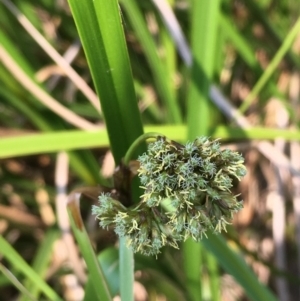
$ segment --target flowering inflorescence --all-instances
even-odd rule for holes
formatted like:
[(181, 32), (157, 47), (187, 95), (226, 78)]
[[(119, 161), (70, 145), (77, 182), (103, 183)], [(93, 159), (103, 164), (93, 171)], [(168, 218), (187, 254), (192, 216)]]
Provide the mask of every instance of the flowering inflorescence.
[[(177, 243), (191, 237), (198, 242), (209, 229), (215, 232), (226, 231), (226, 226), (232, 218), (234, 213), (242, 208), (242, 203), (238, 201), (236, 196), (231, 193), (233, 178), (240, 180), (246, 173), (243, 156), (228, 149), (222, 150), (218, 141), (212, 141), (205, 137), (200, 137), (195, 140), (184, 145), (168, 140), (164, 137), (158, 137), (155, 142), (148, 144), (148, 151), (138, 158), (140, 165), (138, 172), (144, 193), (141, 198), (141, 202), (133, 207), (127, 208), (107, 194), (102, 194), (99, 198), (99, 206), (94, 206), (93, 211), (100, 220), (100, 225), (104, 228), (113, 225), (116, 233), (121, 237), (128, 236), (128, 243), (134, 251), (149, 255), (156, 255), (164, 245), (170, 245), (177, 248)], [(168, 198), (172, 210), (163, 211), (161, 204)]]

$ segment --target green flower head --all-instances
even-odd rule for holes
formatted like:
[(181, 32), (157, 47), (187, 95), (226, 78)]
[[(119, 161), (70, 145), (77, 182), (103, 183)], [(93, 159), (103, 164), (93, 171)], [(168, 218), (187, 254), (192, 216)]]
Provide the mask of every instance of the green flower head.
[(174, 209), (171, 213), (167, 213), (169, 219), (167, 223), (173, 233), (180, 236), (183, 240), (189, 237), (199, 240), (208, 229), (218, 232), (225, 230), (234, 213), (242, 208), (242, 203), (237, 200), (236, 196), (231, 193), (234, 178), (240, 180), (246, 173), (246, 169), (243, 164), (244, 160), (242, 156), (236, 152), (221, 149), (219, 142), (210, 140), (206, 137), (200, 137), (193, 141), (182, 145), (161, 137), (149, 145), (147, 153), (139, 157), (140, 167), (138, 171), (145, 191), (142, 201), (150, 207), (159, 206), (164, 199), (169, 198)]
[[(222, 150), (218, 141), (211, 140), (206, 137), (200, 137), (183, 145), (159, 136), (155, 141), (149, 144), (147, 152), (138, 158), (139, 164), (138, 175), (144, 191), (139, 204), (126, 208), (108, 195), (100, 195), (99, 200), (100, 205), (93, 208), (93, 213), (97, 215), (103, 228), (113, 225), (116, 233), (120, 236), (126, 236), (129, 245), (134, 251), (149, 255), (157, 255), (163, 246), (170, 245), (176, 248), (179, 241), (183, 241), (190, 237), (197, 241), (201, 240), (208, 230), (218, 233), (226, 229), (226, 225), (230, 223), (234, 213), (242, 209), (242, 204), (231, 191), (234, 179), (241, 180), (246, 173), (243, 156), (228, 149)], [(172, 210), (164, 211), (162, 203), (166, 199), (170, 200)]]

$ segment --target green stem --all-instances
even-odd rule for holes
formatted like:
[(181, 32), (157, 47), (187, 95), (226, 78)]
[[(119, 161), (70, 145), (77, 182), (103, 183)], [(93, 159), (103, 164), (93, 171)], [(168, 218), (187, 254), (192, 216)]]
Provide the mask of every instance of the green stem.
[(196, 242), (190, 238), (184, 243), (182, 251), (184, 258), (184, 268), (186, 279), (186, 288), (190, 301), (198, 301), (202, 300), (202, 292), (201, 277), (202, 255), (202, 248), (201, 244)]
[[(134, 300), (133, 290), (134, 278), (134, 260), (133, 251), (127, 247), (126, 242), (127, 237), (121, 237), (120, 240), (119, 250), (120, 270), (120, 290), (121, 300), (125, 300), (132, 301)], [(141, 135), (133, 142), (127, 151), (124, 157), (124, 164), (128, 165), (130, 161), (135, 155), (137, 150), (147, 139), (152, 138), (156, 138), (163, 135), (154, 132), (150, 132)]]
[(133, 251), (127, 247), (126, 242), (126, 237), (121, 237), (120, 240), (119, 252), (120, 268), (120, 280), (121, 278), (120, 284), (121, 300), (134, 300), (133, 290), (134, 280), (134, 273), (128, 272), (130, 271), (134, 271), (134, 260)]
[(131, 145), (126, 153), (124, 157), (124, 164), (127, 165), (128, 165), (130, 161), (133, 157), (133, 155), (138, 147), (144, 142), (148, 139), (152, 138), (156, 139), (155, 138), (163, 136), (165, 136), (161, 134), (156, 132), (148, 132), (150, 133), (145, 133), (137, 138)]

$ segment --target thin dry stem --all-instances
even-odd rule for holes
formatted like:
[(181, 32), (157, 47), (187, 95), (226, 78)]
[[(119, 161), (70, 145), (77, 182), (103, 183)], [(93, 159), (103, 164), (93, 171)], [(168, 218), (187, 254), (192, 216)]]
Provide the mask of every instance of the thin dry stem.
[(97, 129), (99, 127), (87, 121), (62, 105), (56, 100), (48, 94), (35, 83), (18, 65), (4, 48), (0, 45), (0, 60), (3, 64), (19, 82), (19, 83), (42, 103), (51, 110), (64, 119), (75, 126), (82, 129), (89, 130)]
[(24, 28), (29, 34), (40, 46), (51, 58), (65, 73), (74, 83), (78, 88), (87, 98), (96, 109), (99, 112), (101, 112), (99, 100), (97, 96), (94, 92), (86, 83), (75, 71), (69, 64), (50, 44), (39, 32), (31, 23), (26, 17), (11, 1), (7, 0), (0, 0), (11, 12), (17, 19)]
[(86, 83), (75, 71), (69, 64), (50, 44), (37, 30), (30, 22), (25, 16), (11, 1), (7, 0), (0, 0), (10, 11), (18, 20), (20, 23), (30, 35), (40, 46), (52, 59), (66, 74), (74, 83), (78, 88), (87, 98), (96, 109), (99, 112), (101, 112), (99, 100), (97, 96), (94, 92)]
[(86, 279), (86, 275), (80, 258), (78, 252), (74, 239), (70, 231), (70, 224), (68, 215), (67, 210), (67, 193), (68, 171), (68, 156), (64, 151), (58, 154), (56, 163), (55, 172), (55, 183), (57, 192), (56, 197), (56, 207), (58, 223), (60, 229), (62, 234), (62, 237), (68, 251), (69, 259), (72, 267), (75, 273), (81, 282), (85, 283)]

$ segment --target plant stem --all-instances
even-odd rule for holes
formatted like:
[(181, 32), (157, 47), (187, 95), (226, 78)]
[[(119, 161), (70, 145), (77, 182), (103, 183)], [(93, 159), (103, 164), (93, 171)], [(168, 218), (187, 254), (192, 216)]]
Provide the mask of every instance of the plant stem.
[(137, 138), (131, 145), (125, 155), (124, 160), (124, 164), (127, 165), (128, 165), (134, 154), (136, 149), (144, 142), (148, 139), (153, 138), (155, 138), (163, 136), (162, 134), (154, 132), (148, 132), (150, 133), (145, 133)]
[[(134, 278), (134, 260), (133, 251), (127, 247), (126, 242), (126, 237), (121, 237), (120, 240), (119, 252), (120, 268), (120, 290), (121, 300), (134, 300), (133, 290)], [(133, 142), (127, 151), (124, 157), (124, 164), (127, 166), (136, 153), (136, 151), (147, 139), (151, 138), (155, 138), (162, 135), (158, 133), (153, 132), (149, 132), (141, 135)]]
[(120, 268), (120, 288), (121, 296), (122, 300), (134, 300), (133, 290), (134, 278), (134, 273), (130, 273), (127, 271), (134, 271), (134, 258), (132, 250), (127, 247), (126, 242), (126, 237), (121, 237), (120, 240), (119, 252)]

